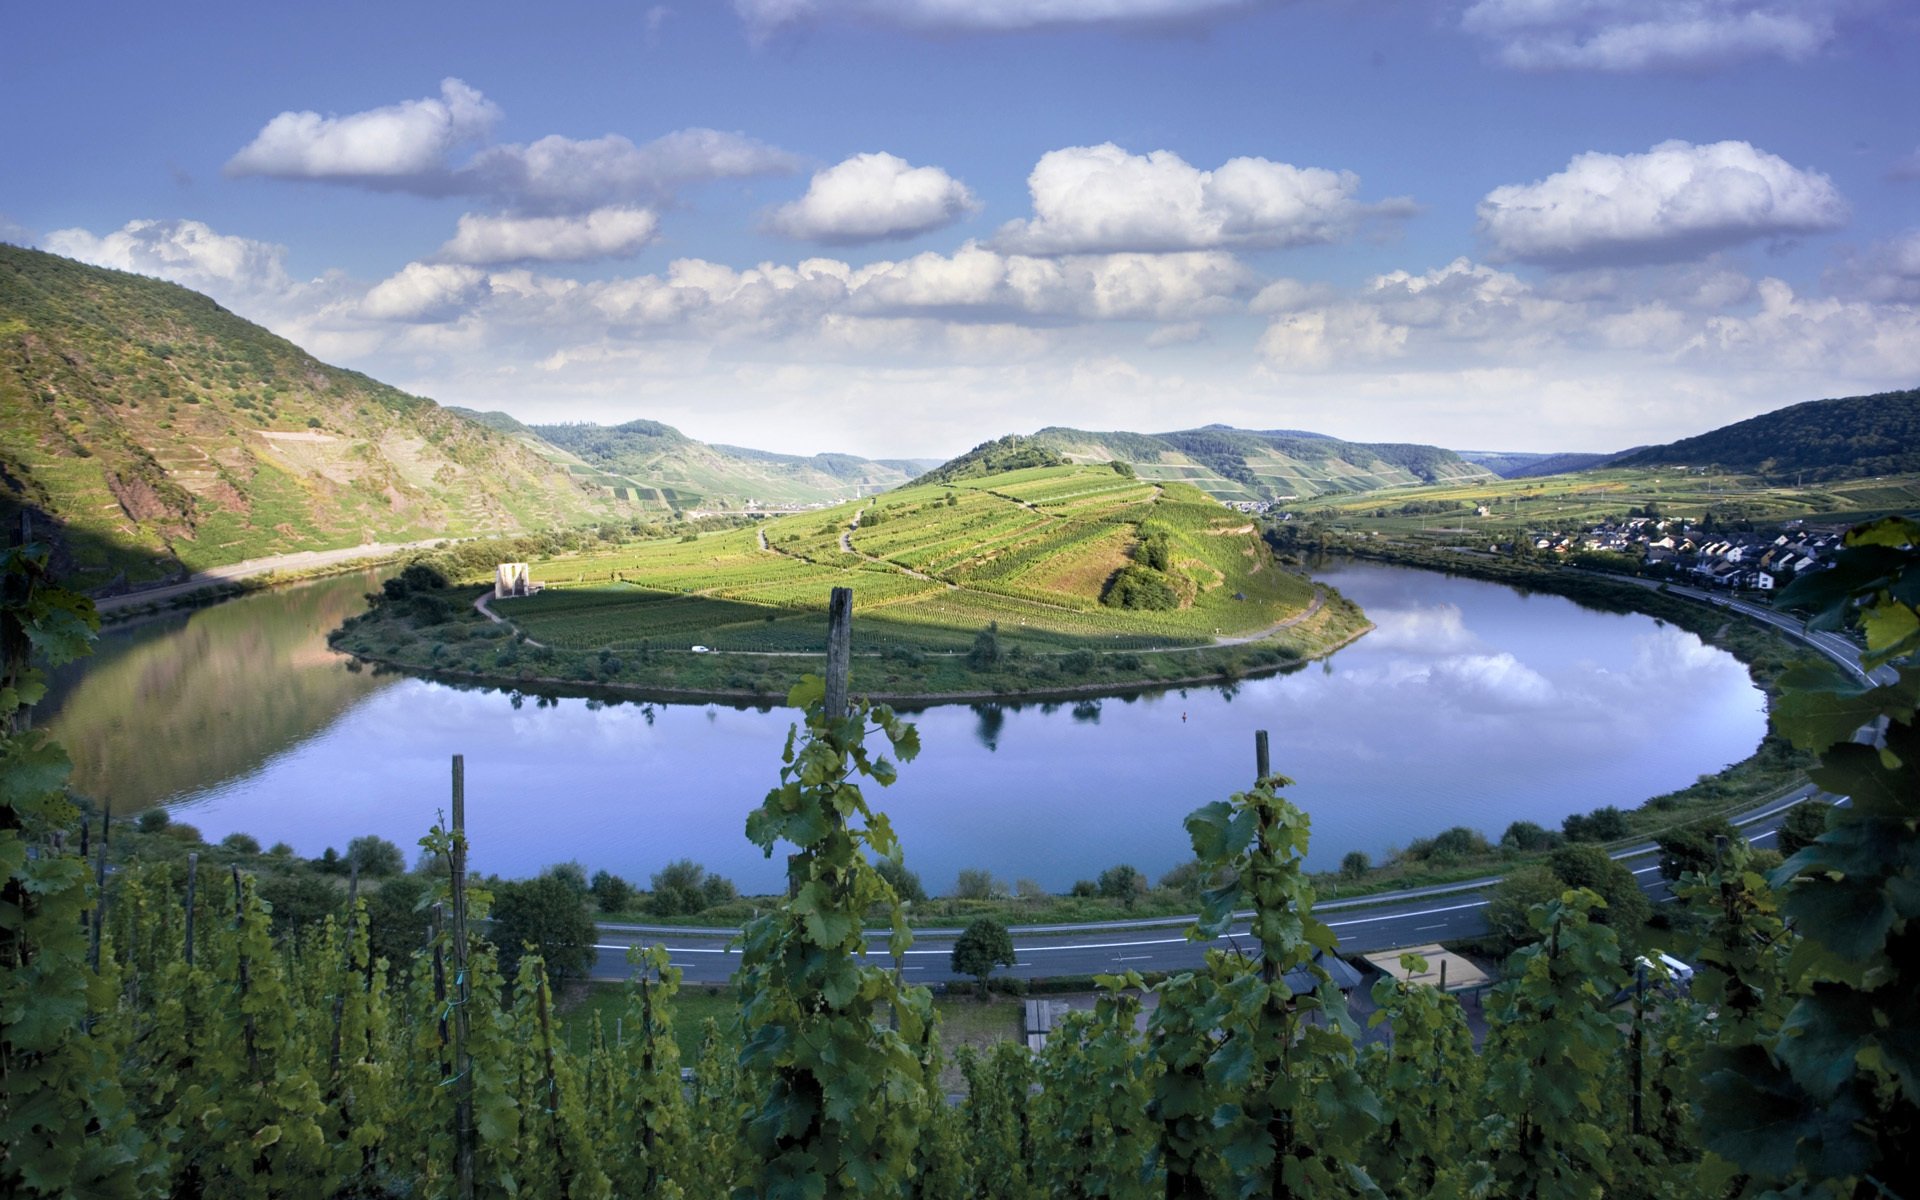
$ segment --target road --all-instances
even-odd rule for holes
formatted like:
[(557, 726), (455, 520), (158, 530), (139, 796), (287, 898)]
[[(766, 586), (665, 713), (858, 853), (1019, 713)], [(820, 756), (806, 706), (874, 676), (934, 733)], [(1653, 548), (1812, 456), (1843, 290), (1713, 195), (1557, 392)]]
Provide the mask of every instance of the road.
[[(1218, 943), (1190, 941), (1184, 933), (1192, 917), (1175, 917), (1136, 922), (1024, 927), (1012, 929), (1017, 964), (1003, 974), (1024, 979), (1126, 971), (1161, 972), (1200, 966), (1210, 945), (1247, 945), (1250, 935), (1245, 921), (1237, 922)], [(1485, 932), (1487, 897), (1500, 878), (1488, 878), (1379, 896), (1324, 902), (1315, 913), (1334, 930), (1343, 956), (1477, 936)], [(615, 980), (627, 977), (626, 952), (631, 945), (664, 944), (689, 982), (712, 984), (728, 981), (739, 964), (738, 952), (728, 947), (737, 930), (608, 924), (599, 927), (593, 978)], [(1843, 635), (1805, 631), (1802, 622), (1748, 602), (1676, 586), (1668, 590), (1700, 602), (1726, 607), (1779, 628), (1865, 680), (1858, 647)], [(940, 983), (963, 978), (950, 971), (949, 960), (958, 929), (919, 930), (914, 944), (901, 955), (900, 968), (915, 983)], [(1808, 784), (1738, 817), (1734, 823), (1753, 845), (1770, 845), (1786, 810), (1814, 796), (1836, 801)], [(1655, 902), (1672, 899), (1665, 880), (1659, 875), (1656, 846), (1648, 842), (1613, 854), (1630, 868)], [(868, 950), (882, 966), (890, 961), (886, 934), (874, 933)]]
[(96, 609), (102, 613), (172, 599), (222, 584), (282, 571), (308, 571), (368, 559), (382, 558), (407, 551), (432, 547), (449, 539), (439, 538), (399, 544), (373, 543), (327, 551), (306, 551), (243, 561), (207, 569), (178, 582), (95, 599)]
[[(1210, 946), (1251, 948), (1247, 922), (1238, 921), (1218, 943), (1191, 942), (1183, 934), (1192, 917), (1173, 917), (1127, 925), (1103, 924), (1017, 928), (1012, 931), (1017, 964), (1002, 974), (1026, 979), (1139, 970), (1143, 972), (1173, 971), (1200, 966)], [(1316, 906), (1316, 914), (1331, 927), (1345, 956), (1485, 934), (1487, 895), (1500, 879), (1489, 878), (1388, 896), (1326, 902)], [(726, 947), (736, 931), (636, 925), (601, 925), (593, 978), (623, 980), (628, 972), (624, 956), (629, 945), (665, 944), (673, 965), (684, 970), (687, 982), (724, 983), (739, 965), (738, 953)], [(938, 983), (963, 979), (948, 968), (956, 929), (921, 930), (903, 957), (902, 970), (916, 983)], [(1736, 823), (1754, 845), (1770, 845), (1784, 811), (1817, 792), (1809, 785), (1741, 817)], [(1671, 898), (1657, 865), (1658, 849), (1650, 843), (1617, 853), (1656, 902)], [(882, 966), (889, 962), (887, 935), (877, 932), (869, 940), (870, 953)]]

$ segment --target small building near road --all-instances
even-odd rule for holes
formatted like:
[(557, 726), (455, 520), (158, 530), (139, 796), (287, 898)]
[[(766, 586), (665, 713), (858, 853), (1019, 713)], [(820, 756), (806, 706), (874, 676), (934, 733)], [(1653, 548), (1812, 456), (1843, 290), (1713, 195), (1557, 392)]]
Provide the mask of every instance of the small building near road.
[(523, 562), (515, 563), (501, 563), (497, 565), (494, 593), (494, 599), (528, 596), (541, 590), (541, 585), (531, 580), (529, 564)]
[[(1442, 988), (1446, 993), (1486, 987), (1491, 981), (1485, 973), (1471, 962), (1437, 944), (1403, 948), (1366, 955), (1365, 961), (1376, 969), (1399, 980)], [(1408, 972), (1401, 964), (1401, 957), (1408, 954), (1417, 955), (1426, 961), (1427, 969), (1417, 974)]]

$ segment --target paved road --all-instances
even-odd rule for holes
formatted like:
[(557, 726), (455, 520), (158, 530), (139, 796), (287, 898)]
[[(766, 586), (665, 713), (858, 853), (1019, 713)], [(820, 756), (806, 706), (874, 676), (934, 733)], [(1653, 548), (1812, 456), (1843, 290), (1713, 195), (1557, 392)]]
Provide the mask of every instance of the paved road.
[[(1013, 930), (1017, 965), (1003, 974), (1031, 978), (1139, 970), (1143, 972), (1178, 970), (1202, 964), (1209, 943), (1189, 941), (1183, 934), (1192, 917), (1172, 917), (1140, 922), (1028, 927)], [(1491, 878), (1316, 905), (1316, 913), (1334, 930), (1344, 956), (1484, 934), (1487, 894), (1500, 878)], [(726, 948), (735, 930), (619, 925), (600, 926), (594, 978), (623, 979), (629, 973), (624, 958), (628, 945), (663, 943), (689, 982), (724, 983), (738, 966), (738, 953)], [(1864, 679), (1858, 646), (1842, 635), (1805, 631), (1799, 620), (1744, 601), (1676, 586), (1671, 591), (1691, 599), (1730, 608), (1778, 627)], [(948, 966), (958, 929), (920, 930), (914, 944), (902, 957), (902, 969), (913, 982), (934, 983), (959, 979)], [(1770, 846), (1785, 811), (1811, 797), (1835, 800), (1807, 784), (1735, 819), (1752, 845)], [(1616, 852), (1656, 902), (1672, 898), (1657, 866), (1657, 847), (1650, 843)], [(870, 951), (883, 966), (889, 959), (884, 933), (869, 939)], [(1249, 936), (1244, 920), (1231, 928), (1222, 942), (1246, 944)]]

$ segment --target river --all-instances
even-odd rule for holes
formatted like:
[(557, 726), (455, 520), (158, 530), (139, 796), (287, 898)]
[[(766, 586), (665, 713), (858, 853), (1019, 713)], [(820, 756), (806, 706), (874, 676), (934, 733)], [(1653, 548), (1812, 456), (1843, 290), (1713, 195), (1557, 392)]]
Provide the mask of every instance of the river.
[[(1404, 568), (1351, 562), (1317, 575), (1362, 605), (1377, 629), (1329, 658), (1289, 674), (1218, 687), (1064, 704), (935, 707), (914, 715), (924, 748), (892, 787), (868, 793), (889, 814), (929, 892), (947, 891), (963, 867), (1057, 891), (1124, 861), (1155, 877), (1188, 858), (1182, 816), (1251, 782), (1254, 729), (1270, 730), (1274, 768), (1300, 781), (1287, 793), (1313, 817), (1311, 866), (1330, 869), (1351, 849), (1374, 856), (1459, 823), (1496, 837), (1517, 818), (1555, 827), (1563, 816), (1613, 802), (1627, 808), (1749, 755), (1765, 731), (1765, 701), (1734, 658), (1650, 617), (1592, 612), (1562, 598)], [(450, 755), (464, 753), (475, 869), (519, 876), (567, 859), (643, 882), (668, 861), (689, 856), (754, 893), (778, 889), (783, 871), (743, 838), (744, 818), (776, 780), (790, 711), (529, 698), (350, 670), (323, 638), (379, 579), (371, 571), (261, 594), (107, 633), (93, 659), (58, 676), (47, 723), (74, 755), (78, 790), (112, 798), (118, 813), (160, 803), (213, 840), (237, 830), (310, 856), (366, 833), (388, 838), (409, 851), (447, 804)]]

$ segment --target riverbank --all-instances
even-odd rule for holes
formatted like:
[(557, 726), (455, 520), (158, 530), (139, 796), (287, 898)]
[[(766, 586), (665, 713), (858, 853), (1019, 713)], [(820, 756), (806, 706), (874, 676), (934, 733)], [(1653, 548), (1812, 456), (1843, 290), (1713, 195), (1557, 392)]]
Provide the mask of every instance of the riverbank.
[[(532, 641), (511, 624), (462, 603), (466, 590), (447, 587), (442, 595), (386, 597), (371, 612), (348, 621), (329, 638), (331, 646), (365, 664), (439, 681), (521, 692), (643, 701), (779, 704), (802, 675), (823, 671), (824, 656), (805, 653), (641, 648), (637, 653), (566, 650)], [(1228, 684), (1292, 671), (1350, 644), (1374, 628), (1356, 604), (1324, 587), (1304, 611), (1251, 637), (1224, 637), (1212, 645), (1112, 651), (1092, 637), (1058, 653), (1029, 652), (1019, 645), (986, 653), (901, 648), (860, 651), (860, 621), (855, 622), (855, 693), (908, 709), (948, 703), (1071, 702), (1149, 691)]]
[(410, 553), (447, 544), (448, 538), (405, 543), (372, 543), (329, 551), (306, 551), (240, 562), (199, 572), (182, 581), (94, 598), (95, 607), (104, 624), (115, 624), (208, 604), (268, 588), (309, 581), (390, 563)]

